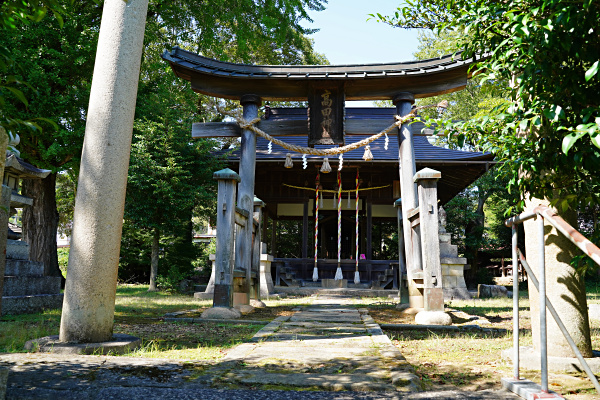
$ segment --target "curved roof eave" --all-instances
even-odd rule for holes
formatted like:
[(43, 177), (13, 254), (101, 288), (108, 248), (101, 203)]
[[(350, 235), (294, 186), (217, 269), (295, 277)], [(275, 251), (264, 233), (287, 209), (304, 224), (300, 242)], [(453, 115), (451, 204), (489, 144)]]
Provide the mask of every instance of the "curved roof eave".
[(343, 82), (346, 100), (376, 100), (391, 99), (400, 92), (409, 92), (414, 94), (416, 98), (428, 97), (460, 90), (465, 86), (469, 75), (469, 68), (475, 59), (462, 60), (459, 56), (448, 55), (434, 59), (393, 63), (342, 65), (298, 65), (290, 66), (237, 64), (215, 60), (176, 47), (170, 52), (164, 51), (162, 58), (168, 61), (176, 75), (191, 82), (194, 91), (217, 97), (238, 100), (245, 94), (257, 95), (264, 100), (289, 100), (300, 101), (308, 99), (309, 85), (327, 80)]

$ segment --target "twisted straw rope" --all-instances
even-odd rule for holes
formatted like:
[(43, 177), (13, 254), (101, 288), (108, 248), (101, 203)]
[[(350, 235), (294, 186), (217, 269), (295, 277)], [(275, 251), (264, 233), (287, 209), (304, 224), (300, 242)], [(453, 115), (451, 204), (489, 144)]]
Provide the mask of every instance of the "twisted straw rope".
[(395, 116), (396, 122), (380, 132), (370, 137), (357, 142), (340, 147), (334, 147), (326, 149), (319, 149), (299, 146), (286, 143), (268, 134), (254, 125), (261, 120), (260, 116), (249, 121), (244, 119), (241, 110), (237, 109), (231, 112), (226, 111), (216, 104), (217, 110), (221, 113), (229, 116), (235, 119), (239, 126), (243, 129), (247, 129), (268, 140), (288, 150), (303, 154), (319, 156), (325, 156), (341, 154), (354, 150), (367, 145), (378, 139), (389, 132), (407, 122), (415, 118), (416, 114), (419, 109), (429, 107), (427, 106), (413, 108), (410, 113), (403, 117)]

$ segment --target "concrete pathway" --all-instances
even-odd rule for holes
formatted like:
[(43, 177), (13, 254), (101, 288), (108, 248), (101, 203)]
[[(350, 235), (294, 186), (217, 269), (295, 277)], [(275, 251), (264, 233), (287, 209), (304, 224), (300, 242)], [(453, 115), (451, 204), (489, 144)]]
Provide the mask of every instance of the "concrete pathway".
[(376, 400), (390, 399), (407, 400), (429, 399), (452, 400), (482, 400), (519, 399), (506, 391), (484, 391), (473, 393), (456, 391), (420, 392), (421, 384), (413, 369), (365, 310), (355, 308), (347, 298), (319, 298), (312, 305), (299, 308), (292, 316), (278, 318), (267, 325), (256, 334), (250, 343), (239, 345), (217, 364), (198, 362), (102, 356), (77, 356), (38, 353), (0, 354), (0, 366), (10, 367), (6, 399), (113, 399), (117, 400), (156, 399), (195, 399), (212, 400), (234, 399), (349, 400), (353, 399)]

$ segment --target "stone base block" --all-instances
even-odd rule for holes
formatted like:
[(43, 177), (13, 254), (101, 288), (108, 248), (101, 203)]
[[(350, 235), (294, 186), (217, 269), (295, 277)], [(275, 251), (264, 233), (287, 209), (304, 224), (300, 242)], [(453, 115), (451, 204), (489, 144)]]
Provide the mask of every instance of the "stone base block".
[(415, 323), (422, 325), (451, 325), (452, 321), (450, 315), (442, 311), (422, 311), (415, 315)]
[(204, 319), (237, 319), (241, 317), (241, 313), (234, 308), (218, 307), (213, 307), (204, 311), (201, 316)]
[(4, 296), (26, 296), (40, 294), (60, 294), (61, 286), (61, 277), (47, 276), (8, 276), (4, 275)]
[(6, 296), (2, 297), (2, 315), (16, 315), (41, 312), (46, 309), (58, 309), (62, 308), (63, 300), (63, 294), (44, 294), (40, 295), (16, 296)]
[(472, 299), (472, 297), (469, 291), (465, 288), (445, 288), (443, 289), (444, 295), (444, 299), (445, 301), (457, 299), (463, 300), (467, 300)]
[(207, 300), (212, 300), (214, 297), (214, 293), (198, 292), (194, 293), (194, 299)]
[(141, 339), (127, 334), (113, 334), (113, 338), (111, 341), (94, 343), (68, 343), (59, 341), (59, 336), (55, 335), (32, 340), (26, 342), (24, 346), (25, 350), (59, 354), (69, 354), (102, 355), (111, 353), (114, 354), (123, 354), (132, 351), (141, 344)]
[(495, 285), (490, 285), (478, 284), (478, 298), (484, 298), (503, 297), (507, 297), (507, 288), (503, 286)]
[(10, 259), (25, 260), (29, 260), (29, 245), (25, 242), (18, 240), (14, 240), (8, 239), (6, 249), (6, 257)]
[(44, 276), (44, 264), (41, 262), (37, 262), (26, 260), (6, 259), (5, 273), (3, 274), (10, 276)]
[(565, 399), (562, 396), (552, 391), (546, 393), (541, 391), (541, 386), (531, 381), (522, 379), (518, 380), (511, 378), (501, 378), (502, 387), (510, 391), (527, 400), (542, 399)]
[(336, 280), (334, 279), (322, 279), (322, 287), (325, 288), (329, 289), (342, 288), (346, 288), (348, 287), (348, 283), (347, 279)]

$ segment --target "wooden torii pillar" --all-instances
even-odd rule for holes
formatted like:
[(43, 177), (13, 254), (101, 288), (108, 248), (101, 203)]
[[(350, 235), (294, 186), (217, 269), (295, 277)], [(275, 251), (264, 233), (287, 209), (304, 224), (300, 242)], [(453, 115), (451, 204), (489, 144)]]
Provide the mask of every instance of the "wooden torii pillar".
[[(418, 271), (422, 271), (422, 266), (419, 235), (417, 230), (414, 235), (409, 216), (410, 211), (416, 208), (418, 204), (416, 185), (413, 179), (416, 172), (416, 168), (414, 147), (412, 131), (409, 124), (404, 124), (398, 128), (399, 158), (399, 169), (402, 206), (402, 213), (404, 244), (405, 248), (407, 275), (409, 303), (410, 307), (419, 309), (424, 307), (424, 297), (421, 289), (422, 281)], [(413, 94), (405, 92), (395, 96), (394, 101), (398, 115), (402, 117), (409, 114), (415, 99)]]
[[(256, 154), (256, 135), (248, 129), (244, 129), (241, 133), (241, 142), (239, 172), (240, 178), (237, 194), (237, 206), (243, 210), (247, 211), (249, 215), (254, 215), (254, 197)], [(248, 223), (243, 227), (239, 228), (235, 243), (235, 259), (234, 276), (243, 276), (241, 284), (241, 291), (234, 300), (234, 304), (249, 304), (251, 292), (257, 290), (256, 286), (252, 291), (252, 235), (253, 227), (252, 218), (250, 218)], [(255, 119), (258, 115), (258, 109), (261, 105), (261, 101), (260, 97), (253, 95), (245, 95), (241, 97), (240, 102), (243, 107), (243, 118), (248, 121)]]

